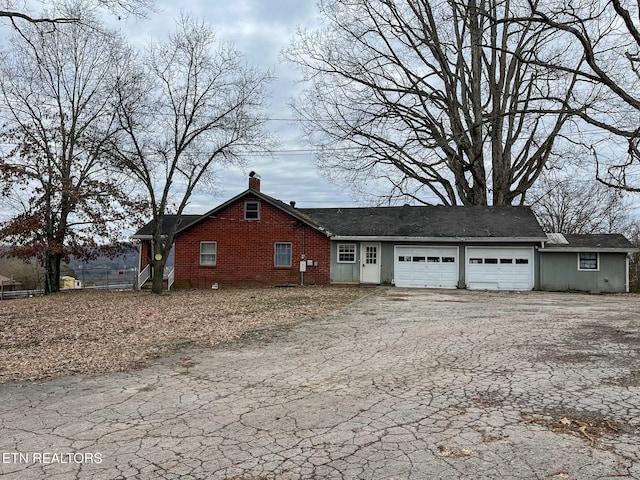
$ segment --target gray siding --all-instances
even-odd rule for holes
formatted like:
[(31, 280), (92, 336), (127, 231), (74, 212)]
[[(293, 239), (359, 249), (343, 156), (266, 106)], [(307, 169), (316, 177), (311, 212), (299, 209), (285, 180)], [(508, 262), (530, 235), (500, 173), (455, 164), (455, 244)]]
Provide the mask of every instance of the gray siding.
[[(349, 283), (353, 282), (358, 283), (360, 280), (360, 242), (345, 242), (331, 242), (331, 262), (330, 281), (333, 283)], [(356, 244), (356, 263), (337, 263), (337, 257), (338, 243), (343, 244)]]
[[(353, 241), (331, 241), (331, 283), (360, 283), (361, 242)], [(381, 266), (380, 284), (391, 284), (394, 278), (394, 246), (410, 246), (421, 245), (430, 246), (453, 246), (458, 247), (459, 286), (464, 289), (466, 284), (465, 273), (466, 246), (482, 246), (481, 244), (453, 243), (441, 243), (397, 242), (380, 242), (381, 247), (380, 258)], [(356, 263), (337, 263), (337, 256), (338, 244), (354, 244), (356, 249)], [(540, 262), (538, 250), (534, 250), (534, 277), (535, 289), (539, 289), (540, 281)], [(495, 247), (504, 246), (508, 247), (519, 246), (537, 246), (537, 244), (492, 244), (487, 246)]]
[(550, 291), (568, 291), (572, 290), (579, 291), (622, 292), (626, 292), (626, 253), (599, 253), (599, 271), (578, 270), (578, 252), (540, 252), (540, 289)]

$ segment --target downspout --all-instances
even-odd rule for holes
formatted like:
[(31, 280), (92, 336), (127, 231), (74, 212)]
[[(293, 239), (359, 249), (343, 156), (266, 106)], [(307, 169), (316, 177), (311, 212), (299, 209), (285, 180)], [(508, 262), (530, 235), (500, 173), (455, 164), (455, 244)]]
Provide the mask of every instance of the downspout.
[(626, 272), (626, 278), (625, 289), (626, 293), (629, 293), (630, 291), (630, 253), (628, 253), (625, 258)]
[[(305, 236), (305, 231), (306, 227), (305, 224), (302, 224), (302, 249), (301, 262), (302, 260), (306, 261), (306, 255)], [(304, 286), (304, 271), (301, 271), (301, 286)]]

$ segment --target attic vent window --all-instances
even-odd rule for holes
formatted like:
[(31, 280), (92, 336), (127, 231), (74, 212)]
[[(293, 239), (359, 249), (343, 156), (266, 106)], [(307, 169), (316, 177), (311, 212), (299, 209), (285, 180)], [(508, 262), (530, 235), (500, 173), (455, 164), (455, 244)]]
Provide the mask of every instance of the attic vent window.
[(249, 221), (260, 220), (260, 202), (254, 201), (245, 202), (244, 213), (244, 219)]

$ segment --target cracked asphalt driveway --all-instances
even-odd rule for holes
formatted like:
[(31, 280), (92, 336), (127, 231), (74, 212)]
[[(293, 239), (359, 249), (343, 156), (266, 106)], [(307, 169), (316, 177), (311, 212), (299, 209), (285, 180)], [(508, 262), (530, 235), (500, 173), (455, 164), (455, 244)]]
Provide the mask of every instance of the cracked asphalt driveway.
[(117, 478), (218, 479), (502, 479), (601, 479), (640, 478), (640, 295), (594, 296), (577, 294), (468, 292), (380, 288), (340, 312), (318, 319), (256, 331), (241, 340), (207, 350), (186, 350), (143, 370), (122, 374), (67, 377), (40, 383), (0, 385), (0, 474), (9, 479), (113, 479)]

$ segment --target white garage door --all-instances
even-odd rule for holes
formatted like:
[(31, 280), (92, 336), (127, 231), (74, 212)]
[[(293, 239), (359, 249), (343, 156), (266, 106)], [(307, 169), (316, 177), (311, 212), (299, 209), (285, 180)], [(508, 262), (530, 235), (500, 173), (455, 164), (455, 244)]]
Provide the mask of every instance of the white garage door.
[(456, 288), (458, 281), (458, 247), (433, 247), (411, 246), (395, 246), (394, 275), (395, 285), (399, 287), (421, 287), (444, 288)]
[(532, 290), (534, 286), (533, 253), (533, 248), (527, 247), (508, 248), (468, 247), (466, 257), (466, 276), (468, 289), (518, 290)]

